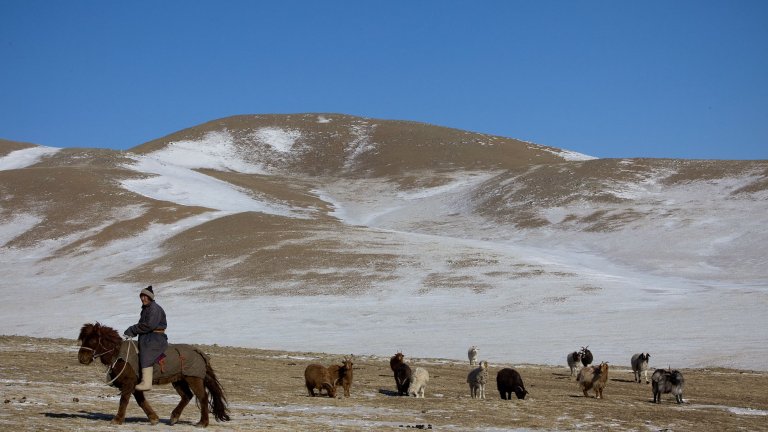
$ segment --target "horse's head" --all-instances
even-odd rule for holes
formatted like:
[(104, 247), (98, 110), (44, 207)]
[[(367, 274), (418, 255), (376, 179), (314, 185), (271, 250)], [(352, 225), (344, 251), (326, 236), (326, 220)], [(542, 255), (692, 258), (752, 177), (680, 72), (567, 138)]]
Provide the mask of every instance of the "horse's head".
[(113, 329), (97, 322), (94, 324), (84, 324), (77, 339), (81, 346), (78, 352), (78, 359), (81, 364), (89, 365), (96, 357), (102, 357), (113, 352), (120, 343), (121, 340), (119, 334)]

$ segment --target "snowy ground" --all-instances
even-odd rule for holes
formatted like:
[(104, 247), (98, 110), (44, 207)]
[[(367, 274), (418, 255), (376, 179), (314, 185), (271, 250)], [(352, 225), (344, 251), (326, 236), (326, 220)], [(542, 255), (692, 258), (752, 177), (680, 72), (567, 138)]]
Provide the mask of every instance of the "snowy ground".
[[(763, 266), (739, 267), (746, 260), (765, 260), (766, 244), (743, 235), (754, 230), (759, 240), (768, 210), (764, 200), (749, 204), (750, 219), (743, 216), (746, 202), (730, 201), (720, 206), (718, 218), (697, 217), (695, 207), (679, 227), (630, 227), (618, 233), (584, 234), (552, 231), (512, 232), (466, 215), (461, 195), (489, 177), (468, 172), (446, 187), (403, 194), (375, 184), (357, 184), (358, 190), (331, 185), (316, 194), (336, 206), (334, 215), (347, 223), (367, 226), (372, 234), (386, 238), (394, 251), (414, 258), (420, 265), (398, 267), (395, 282), (383, 283), (375, 294), (359, 296), (265, 296), (242, 299), (189, 296), (199, 285), (181, 280), (171, 286), (157, 286), (158, 300), (168, 313), (171, 341), (302, 351), (386, 355), (399, 350), (413, 357), (465, 358), (467, 346), (478, 345), (481, 358), (489, 361), (560, 365), (568, 352), (588, 344), (598, 360), (626, 366), (633, 352), (650, 351), (652, 367), (694, 367), (717, 366), (768, 371), (768, 273)], [(260, 211), (283, 215), (295, 214), (279, 203), (262, 202), (230, 185), (193, 171), (195, 152), (182, 152), (181, 147), (138, 158), (136, 168), (159, 177), (124, 182), (124, 188), (153, 198), (218, 209), (168, 226), (155, 226), (140, 236), (115, 242), (83, 256), (40, 261), (68, 239), (53, 239), (28, 250), (2, 248), (3, 302), (0, 311), (0, 333), (44, 337), (75, 337), (82, 323), (98, 321), (122, 330), (137, 321), (140, 304), (136, 293), (144, 287), (110, 283), (107, 279), (154, 258), (163, 239), (208, 220), (238, 211)], [(458, 270), (471, 279), (487, 282), (482, 290), (460, 289), (428, 290), (422, 284), (425, 272), (440, 272), (454, 257), (475, 257), (482, 264)], [(653, 199), (704, 201), (713, 190), (736, 185), (703, 185), (698, 189), (661, 191), (651, 182), (635, 193), (651, 194)], [(748, 256), (733, 256), (733, 262), (715, 268), (708, 259), (733, 245), (733, 236), (750, 243)], [(47, 152), (28, 148), (0, 158), (0, 168), (13, 169), (28, 165)], [(20, 215), (0, 227), (1, 244), (37, 223), (33, 215)], [(229, 170), (242, 166), (227, 149), (208, 152), (207, 167), (218, 157)], [(689, 244), (701, 244), (690, 236), (718, 233), (722, 243), (712, 242), (712, 250), (690, 251)], [(414, 230), (419, 223), (431, 219), (441, 222), (441, 229)], [(548, 214), (556, 221), (561, 209), (550, 209)], [(360, 196), (370, 186), (381, 190)], [(282, 138), (281, 152), (291, 146)]]
[[(466, 380), (469, 362), (441, 359), (407, 358), (411, 365), (426, 368), (430, 375), (425, 398), (397, 397), (387, 357), (355, 357), (353, 383), (349, 398), (308, 397), (302, 372), (308, 363), (337, 364), (341, 356), (302, 352), (268, 351), (208, 345), (199, 347), (211, 356), (211, 363), (227, 395), (231, 421), (224, 423), (211, 422), (209, 430), (243, 431), (260, 430), (286, 431), (305, 430), (321, 431), (398, 430), (426, 429), (454, 431), (599, 430), (624, 431), (660, 430), (693, 431), (712, 429), (723, 430), (764, 430), (768, 406), (768, 373), (701, 369), (683, 370), (686, 380), (683, 405), (676, 404), (671, 395), (664, 395), (660, 404), (651, 403), (651, 385), (635, 383), (627, 367), (611, 366), (603, 401), (584, 397), (566, 368), (516, 365), (529, 392), (525, 400), (500, 400), (494, 382), (486, 387), (486, 399), (470, 399)], [(76, 359), (77, 347), (71, 339), (40, 339), (0, 336), (0, 418), (0, 430), (91, 431), (116, 430), (122, 431), (169, 430), (169, 415), (179, 399), (170, 385), (157, 385), (146, 397), (160, 417), (160, 423), (153, 426), (134, 402), (129, 403), (126, 421), (121, 427), (109, 424), (118, 407), (118, 390), (105, 384), (105, 368), (101, 365), (80, 366)], [(190, 403), (172, 430), (192, 430), (200, 415), (196, 405)], [(491, 378), (498, 370), (511, 365), (489, 363)]]

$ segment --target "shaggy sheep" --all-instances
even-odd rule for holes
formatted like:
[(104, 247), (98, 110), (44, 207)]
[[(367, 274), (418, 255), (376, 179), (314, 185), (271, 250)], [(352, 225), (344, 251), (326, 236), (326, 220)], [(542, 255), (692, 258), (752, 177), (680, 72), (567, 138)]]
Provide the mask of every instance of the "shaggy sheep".
[(468, 350), (468, 358), (471, 366), (472, 365), (476, 365), (477, 363), (478, 354), (479, 350), (476, 346), (471, 346)]
[(654, 403), (661, 403), (661, 395), (665, 393), (672, 393), (675, 397), (675, 399), (678, 404), (683, 403), (683, 395), (684, 379), (682, 373), (677, 370), (672, 370), (656, 369), (653, 374), (651, 379), (652, 383), (653, 399)]
[(334, 386), (342, 385), (345, 397), (350, 397), (350, 388), (353, 377), (353, 367), (352, 356), (348, 357), (345, 357), (341, 365), (333, 365), (328, 367), (329, 372)]
[(644, 372), (646, 385), (649, 383), (648, 374), (648, 363), (650, 355), (646, 352), (642, 353), (638, 353), (633, 355), (631, 359), (631, 367), (634, 374), (634, 378), (637, 383), (641, 382), (640, 376), (642, 371)]
[(407, 390), (407, 394), (411, 396), (423, 398), (425, 397), (425, 392), (426, 386), (429, 380), (429, 375), (426, 369), (420, 367), (416, 367), (414, 371), (410, 380), (410, 383)]
[(589, 349), (588, 350), (588, 346), (584, 347), (582, 347), (581, 352), (581, 361), (583, 365), (585, 367), (589, 365), (593, 362), (593, 355)]
[(604, 362), (599, 365), (593, 366), (585, 366), (578, 374), (577, 379), (580, 388), (583, 392), (584, 396), (588, 398), (588, 390), (594, 389), (595, 397), (601, 399), (603, 398), (603, 390), (606, 384), (608, 376), (608, 364)]
[(497, 386), (501, 399), (506, 400), (511, 400), (511, 394), (513, 391), (518, 399), (524, 399), (528, 392), (525, 388), (520, 374), (515, 370), (511, 368), (504, 368), (498, 372), (496, 378)]
[(481, 361), (478, 368), (473, 369), (467, 376), (467, 382), (469, 385), (471, 397), (476, 398), (485, 399), (485, 387), (488, 382), (488, 365), (487, 361)]
[(577, 351), (575, 351), (567, 355), (567, 362), (568, 366), (570, 369), (571, 375), (569, 376), (573, 376), (576, 369), (581, 361), (581, 353)]
[(321, 395), (324, 388), (326, 390), (328, 397), (334, 398), (336, 396), (336, 392), (334, 382), (327, 368), (318, 364), (309, 364), (305, 370), (305, 382), (309, 395), (314, 397), (316, 395), (314, 391), (315, 388), (319, 390)]
[(411, 368), (404, 362), (404, 356), (400, 351), (390, 359), (390, 366), (394, 373), (394, 377), (397, 389), (399, 395), (406, 395), (411, 382), (412, 374)]

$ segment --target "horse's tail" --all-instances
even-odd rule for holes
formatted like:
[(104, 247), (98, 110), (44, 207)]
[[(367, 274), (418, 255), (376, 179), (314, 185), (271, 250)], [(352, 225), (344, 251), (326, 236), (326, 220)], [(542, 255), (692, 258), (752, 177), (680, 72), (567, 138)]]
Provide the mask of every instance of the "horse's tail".
[(205, 387), (209, 393), (209, 398), (210, 410), (217, 421), (229, 421), (230, 417), (228, 412), (227, 401), (224, 391), (215, 373), (210, 364), (210, 360), (205, 356), (206, 364), (206, 375), (204, 379), (204, 383)]

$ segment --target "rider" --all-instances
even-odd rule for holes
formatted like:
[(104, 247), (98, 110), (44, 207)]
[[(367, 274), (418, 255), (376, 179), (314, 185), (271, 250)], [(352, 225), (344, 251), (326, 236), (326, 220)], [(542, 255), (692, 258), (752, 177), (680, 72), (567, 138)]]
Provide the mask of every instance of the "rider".
[(166, 315), (162, 307), (154, 301), (155, 294), (151, 285), (141, 290), (140, 297), (142, 304), (142, 308), (139, 321), (125, 330), (124, 334), (129, 337), (138, 335), (139, 353), (142, 380), (134, 389), (142, 391), (148, 391), (152, 389), (153, 364), (163, 359), (165, 351), (168, 345), (167, 338), (165, 331), (167, 327)]

